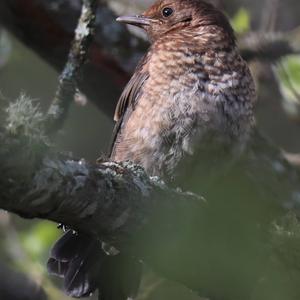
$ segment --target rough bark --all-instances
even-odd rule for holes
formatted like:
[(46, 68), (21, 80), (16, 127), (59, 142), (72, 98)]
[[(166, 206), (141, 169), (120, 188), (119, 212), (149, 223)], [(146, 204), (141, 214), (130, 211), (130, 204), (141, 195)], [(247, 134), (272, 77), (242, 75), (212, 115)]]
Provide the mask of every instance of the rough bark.
[(93, 37), (96, 14), (97, 2), (94, 0), (83, 0), (81, 12), (75, 32), (75, 35), (71, 45), (68, 57), (67, 62), (60, 76), (57, 90), (54, 98), (48, 111), (47, 120), (47, 133), (49, 134), (57, 132), (63, 125), (73, 99), (76, 93), (81, 70), (85, 63)]
[[(44, 118), (32, 102), (24, 98), (9, 107), (6, 127), (2, 127), (0, 133), (0, 207), (26, 218), (42, 218), (62, 223), (76, 230), (93, 235), (115, 246), (122, 251), (129, 251), (143, 260), (163, 276), (180, 282), (202, 295), (217, 299), (258, 299), (262, 292), (270, 294), (271, 290), (260, 279), (266, 276), (271, 287), (274, 279), (267, 276), (268, 272), (274, 273), (274, 264), (271, 258), (275, 256), (280, 263), (298, 248), (298, 223), (278, 226), (289, 211), (297, 213), (299, 206), (299, 185), (300, 181), (298, 172), (288, 165), (278, 150), (264, 139), (257, 135), (243, 156), (223, 171), (217, 170), (218, 175), (211, 190), (206, 192), (207, 196), (206, 200), (198, 196), (169, 188), (156, 178), (149, 178), (141, 168), (128, 162), (117, 164), (113, 162), (91, 163), (73, 158), (69, 155), (56, 153), (44, 133)], [(278, 287), (284, 287), (287, 274), (283, 275), (278, 271), (280, 283)], [(282, 250), (282, 240), (291, 237), (291, 242)], [(297, 259), (288, 258), (295, 264), (292, 268), (298, 271)], [(259, 291), (257, 298), (251, 298), (254, 289)], [(289, 232), (293, 232), (292, 239)]]

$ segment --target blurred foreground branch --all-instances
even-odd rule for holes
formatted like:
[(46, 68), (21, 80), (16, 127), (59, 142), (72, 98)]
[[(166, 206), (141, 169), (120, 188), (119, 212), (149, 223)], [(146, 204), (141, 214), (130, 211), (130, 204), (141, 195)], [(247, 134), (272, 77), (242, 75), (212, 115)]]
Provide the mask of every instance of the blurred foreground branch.
[[(243, 157), (225, 173), (217, 178), (207, 201), (195, 195), (170, 189), (156, 178), (149, 178), (141, 168), (128, 162), (120, 163), (109, 162), (94, 164), (58, 153), (51, 147), (43, 130), (45, 119), (29, 99), (22, 97), (19, 101), (9, 106), (7, 122), (0, 130), (0, 207), (26, 218), (40, 218), (62, 223), (74, 229), (96, 237), (124, 251), (129, 251), (147, 263), (163, 276), (178, 281), (205, 296), (209, 296), (213, 299), (248, 299), (255, 289), (259, 295), (273, 291), (273, 275), (269, 277), (269, 272), (278, 274), (280, 282), (278, 286), (285, 287), (287, 274), (274, 268), (274, 254), (282, 264), (281, 256), (290, 258), (293, 268), (298, 271), (298, 260), (288, 255), (300, 247), (299, 238), (298, 222), (285, 234), (285, 225), (272, 226), (280, 223), (288, 211), (297, 213), (299, 209), (299, 174), (287, 164), (277, 149), (257, 135)], [(282, 239), (288, 236), (291, 240), (282, 253)], [(261, 282), (262, 276), (269, 279)], [(296, 230), (291, 237), (291, 230)]]
[(245, 60), (249, 61), (256, 60), (264, 62), (275, 62), (279, 60), (285, 56), (293, 54), (300, 54), (300, 28), (298, 28), (288, 33), (272, 32), (251, 32), (243, 36), (241, 36), (238, 42), (240, 49), (241, 53)]
[(1, 263), (0, 266), (0, 280), (1, 278), (0, 295), (1, 299), (10, 300), (47, 300), (47, 297), (43, 289), (24, 275), (10, 269), (6, 266)]

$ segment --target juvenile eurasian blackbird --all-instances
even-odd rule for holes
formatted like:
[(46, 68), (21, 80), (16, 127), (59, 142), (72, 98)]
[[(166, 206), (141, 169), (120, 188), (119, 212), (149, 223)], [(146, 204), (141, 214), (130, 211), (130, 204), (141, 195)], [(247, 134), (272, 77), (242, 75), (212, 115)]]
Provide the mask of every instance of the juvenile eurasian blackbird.
[[(215, 149), (227, 149), (231, 151), (239, 151), (247, 141), (254, 123), (253, 108), (255, 101), (255, 88), (247, 65), (241, 57), (237, 48), (233, 30), (224, 14), (209, 3), (201, 0), (159, 0), (141, 15), (120, 17), (118, 21), (144, 28), (151, 42), (150, 48), (138, 65), (131, 79), (125, 88), (119, 100), (115, 114), (116, 123), (110, 155), (111, 160), (118, 161), (130, 160), (144, 167), (148, 175), (156, 175), (180, 185), (180, 181), (195, 163), (196, 156), (198, 165), (208, 166), (208, 152), (211, 159)], [(98, 287), (101, 300), (123, 300), (134, 296), (138, 288), (140, 275), (140, 262), (127, 254), (108, 255), (101, 249), (101, 242), (82, 234), (73, 234), (70, 230), (53, 247), (48, 265), (50, 272), (64, 277), (66, 292), (72, 296), (79, 297), (88, 295)]]

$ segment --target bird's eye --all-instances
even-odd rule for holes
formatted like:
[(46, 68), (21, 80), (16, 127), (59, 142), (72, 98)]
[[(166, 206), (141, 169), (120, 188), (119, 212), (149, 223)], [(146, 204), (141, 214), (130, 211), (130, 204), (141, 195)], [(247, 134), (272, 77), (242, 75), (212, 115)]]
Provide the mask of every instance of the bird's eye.
[(164, 17), (168, 17), (172, 15), (173, 13), (173, 9), (169, 7), (165, 7), (164, 9), (163, 7), (162, 13)]

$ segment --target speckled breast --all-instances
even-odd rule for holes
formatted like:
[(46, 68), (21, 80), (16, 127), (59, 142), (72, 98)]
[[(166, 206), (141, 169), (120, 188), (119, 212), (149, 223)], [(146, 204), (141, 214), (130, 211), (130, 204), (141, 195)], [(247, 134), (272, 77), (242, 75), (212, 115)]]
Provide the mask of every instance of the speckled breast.
[(182, 47), (178, 43), (174, 45), (171, 40), (170, 43), (155, 49), (149, 63), (149, 78), (144, 84), (142, 94), (130, 116), (122, 128), (122, 142), (117, 146), (115, 160), (131, 160), (142, 165), (150, 175), (162, 175), (172, 173), (178, 164), (184, 157), (193, 155), (198, 149), (203, 148), (208, 141), (215, 140), (223, 140), (227, 142), (233, 139), (240, 139), (250, 129), (254, 121), (252, 111), (255, 92), (252, 79), (247, 66), (240, 57), (235, 48), (203, 51), (186, 46)]

